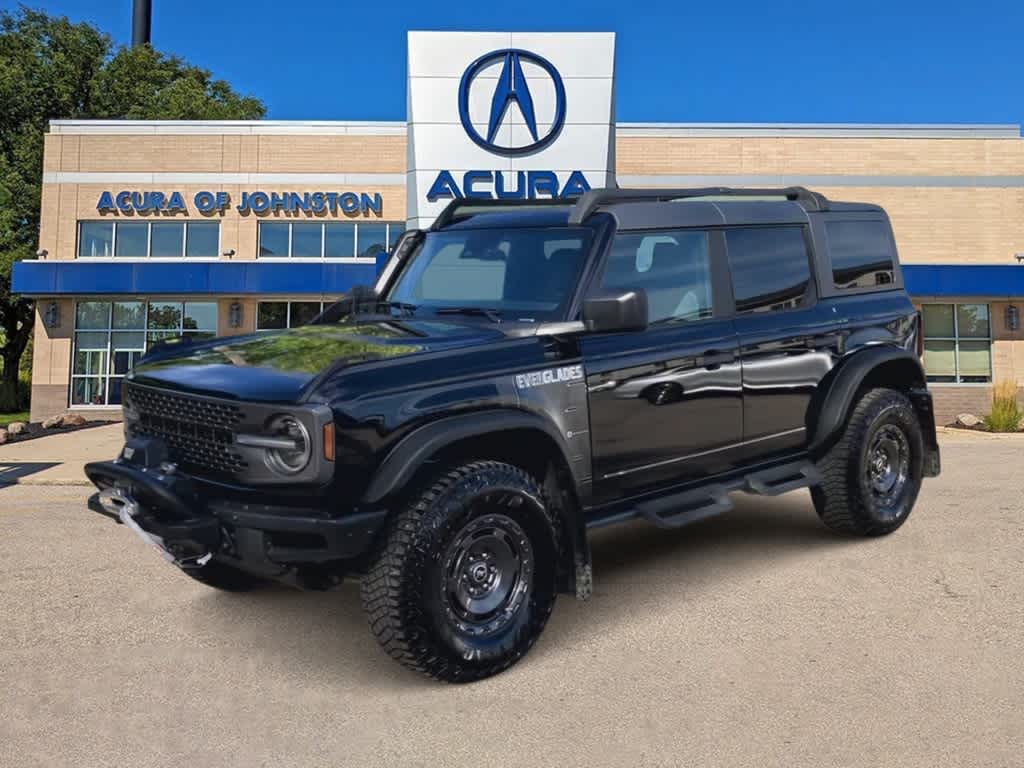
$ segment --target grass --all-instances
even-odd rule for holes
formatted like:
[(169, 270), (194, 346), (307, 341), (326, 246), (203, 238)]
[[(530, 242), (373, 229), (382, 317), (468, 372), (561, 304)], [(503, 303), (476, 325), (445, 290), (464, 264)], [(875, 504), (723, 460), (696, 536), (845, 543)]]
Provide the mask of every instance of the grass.
[(1017, 387), (1015, 382), (1010, 380), (1004, 380), (997, 383), (993, 388), (992, 405), (991, 413), (985, 417), (985, 423), (992, 432), (1015, 432), (1020, 429), (1024, 413), (1017, 401)]
[(26, 412), (4, 413), (0, 413), (0, 427), (5, 427), (14, 422), (28, 422), (29, 418), (29, 412), (25, 411)]

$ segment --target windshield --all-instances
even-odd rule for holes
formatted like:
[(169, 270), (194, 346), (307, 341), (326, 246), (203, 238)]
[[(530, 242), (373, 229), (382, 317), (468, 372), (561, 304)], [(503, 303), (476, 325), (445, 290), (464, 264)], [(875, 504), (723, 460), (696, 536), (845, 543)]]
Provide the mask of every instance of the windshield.
[(584, 228), (541, 228), (479, 229), (428, 233), (419, 248), (411, 255), (386, 298), (391, 301), (438, 312), (469, 310), (500, 316), (504, 321), (541, 321), (561, 318), (571, 298), (590, 243), (591, 230)]

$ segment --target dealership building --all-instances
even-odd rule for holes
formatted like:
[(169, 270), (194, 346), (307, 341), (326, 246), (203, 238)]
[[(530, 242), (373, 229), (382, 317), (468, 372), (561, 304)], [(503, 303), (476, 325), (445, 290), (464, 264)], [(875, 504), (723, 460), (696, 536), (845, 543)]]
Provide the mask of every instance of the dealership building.
[(832, 199), (877, 202), (891, 215), (908, 289), (924, 314), (925, 364), (941, 421), (961, 412), (987, 413), (993, 382), (1008, 379), (1024, 386), (1024, 139), (1016, 125), (814, 125), (615, 123), (613, 94), (630, 83), (616, 82), (612, 34), (409, 33), (408, 120), (401, 122), (329, 121), (176, 122), (114, 121), (52, 121), (45, 142), (38, 260), (16, 264), (13, 288), (38, 302), (33, 352), (32, 420), (73, 409), (96, 419), (117, 416), (121, 378), (151, 344), (167, 338), (257, 333), (302, 324), (355, 284), (372, 284), (391, 244), (407, 227), (424, 226), (454, 197), (569, 197), (589, 187), (808, 186)]

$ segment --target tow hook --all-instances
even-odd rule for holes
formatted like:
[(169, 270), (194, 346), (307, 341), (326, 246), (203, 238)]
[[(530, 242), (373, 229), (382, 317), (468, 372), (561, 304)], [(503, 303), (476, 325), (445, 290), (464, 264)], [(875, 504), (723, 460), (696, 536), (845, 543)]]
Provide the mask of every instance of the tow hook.
[(119, 487), (110, 487), (99, 492), (98, 502), (109, 515), (128, 527), (145, 542), (156, 549), (164, 559), (180, 567), (205, 566), (212, 557), (212, 552), (208, 552), (200, 556), (180, 558), (166, 545), (162, 538), (144, 530), (135, 519), (141, 511), (138, 502), (130, 495)]

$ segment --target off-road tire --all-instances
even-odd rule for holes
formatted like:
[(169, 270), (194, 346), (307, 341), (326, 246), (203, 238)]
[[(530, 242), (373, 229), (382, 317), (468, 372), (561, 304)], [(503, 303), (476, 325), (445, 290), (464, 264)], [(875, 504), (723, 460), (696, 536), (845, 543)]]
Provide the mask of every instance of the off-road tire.
[[(526, 654), (543, 630), (556, 600), (559, 544), (557, 525), (540, 485), (532, 476), (515, 466), (494, 461), (476, 461), (441, 471), (428, 480), (394, 517), (372, 563), (362, 581), (362, 597), (372, 633), (387, 653), (406, 667), (442, 681), (463, 683), (482, 679), (503, 672)], [(495, 619), (477, 619), (476, 614), (461, 611), (457, 598), (467, 577), (462, 567), (468, 563), (464, 541), (492, 526), (498, 551), (505, 545), (521, 549), (521, 557), (504, 560), (516, 564), (514, 568), (505, 568), (495, 585), (517, 585), (503, 610), (495, 610)], [(481, 538), (472, 546), (482, 546), (492, 539)], [(510, 531), (517, 533), (515, 542), (507, 539)], [(473, 582), (480, 590), (487, 585)]]
[[(848, 535), (879, 536), (893, 532), (903, 524), (909, 515), (920, 489), (923, 472), (924, 445), (921, 427), (914, 408), (906, 396), (894, 389), (876, 388), (864, 391), (850, 413), (843, 433), (838, 440), (817, 463), (824, 479), (821, 484), (811, 488), (813, 502), (822, 521), (831, 529)], [(872, 458), (878, 456), (879, 444), (893, 453), (899, 453), (902, 446), (907, 449), (905, 477), (897, 492), (888, 495), (879, 489), (877, 478), (882, 476), (875, 465), (876, 474), (872, 475)], [(887, 466), (884, 458), (880, 464)]]
[(179, 568), (183, 573), (191, 578), (208, 586), (222, 591), (233, 592), (245, 592), (256, 588), (265, 582), (261, 579), (248, 573), (217, 560), (212, 560), (200, 567), (189, 566)]

